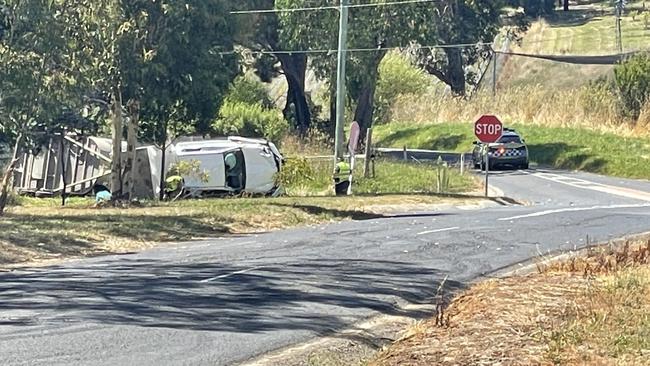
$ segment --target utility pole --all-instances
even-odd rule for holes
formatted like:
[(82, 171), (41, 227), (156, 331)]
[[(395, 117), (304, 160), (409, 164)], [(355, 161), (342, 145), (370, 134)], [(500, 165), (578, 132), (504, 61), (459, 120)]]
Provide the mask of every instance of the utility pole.
[(335, 165), (338, 159), (344, 155), (344, 150), (343, 146), (345, 143), (344, 131), (345, 119), (346, 75), (346, 56), (347, 42), (348, 20), (348, 10), (349, 0), (340, 0), (340, 4), (339, 8), (340, 14), (338, 52), (337, 75), (336, 106), (335, 155)]
[(492, 76), (492, 89), (493, 97), (496, 97), (497, 87), (497, 69), (498, 55), (496, 51), (492, 50), (493, 59), (492, 61), (493, 65)]

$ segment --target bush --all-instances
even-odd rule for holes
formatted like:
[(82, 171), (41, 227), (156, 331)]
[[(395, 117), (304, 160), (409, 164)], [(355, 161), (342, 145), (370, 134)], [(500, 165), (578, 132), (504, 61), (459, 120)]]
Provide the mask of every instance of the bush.
[(265, 108), (269, 109), (274, 107), (274, 103), (271, 99), (267, 90), (263, 83), (251, 76), (242, 75), (236, 78), (231, 85), (225, 100), (232, 103), (259, 104)]
[(315, 174), (314, 170), (307, 159), (297, 157), (287, 159), (280, 172), (276, 174), (274, 178), (277, 185), (285, 187), (289, 187), (315, 180)]
[(221, 108), (219, 118), (214, 122), (212, 126), (215, 133), (225, 136), (232, 135), (239, 135), (245, 137), (261, 137), (278, 143), (289, 130), (289, 125), (283, 118), (279, 111), (264, 108), (261, 104), (251, 104), (243, 102), (234, 102), (226, 100)]
[(408, 95), (419, 96), (425, 93), (432, 82), (430, 77), (422, 70), (412, 65), (406, 56), (398, 53), (389, 53), (384, 59), (380, 65), (379, 70), (379, 78), (375, 95), (375, 121), (380, 123), (390, 120), (390, 111), (399, 96)]
[(621, 64), (615, 67), (615, 76), (616, 86), (619, 97), (619, 104), (623, 115), (637, 120), (646, 101), (650, 100), (650, 53), (645, 53), (633, 57)]

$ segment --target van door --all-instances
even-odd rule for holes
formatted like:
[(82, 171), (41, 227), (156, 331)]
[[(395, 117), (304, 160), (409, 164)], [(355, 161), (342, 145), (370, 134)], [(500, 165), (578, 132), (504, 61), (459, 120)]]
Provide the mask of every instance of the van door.
[(247, 177), (245, 156), (240, 148), (239, 149), (223, 153), (224, 169), (226, 187), (234, 192), (238, 193), (244, 190), (246, 186)]

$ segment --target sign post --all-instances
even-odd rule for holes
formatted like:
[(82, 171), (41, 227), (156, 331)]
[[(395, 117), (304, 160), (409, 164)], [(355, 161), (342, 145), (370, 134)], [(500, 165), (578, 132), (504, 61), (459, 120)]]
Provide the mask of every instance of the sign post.
[(484, 144), (486, 144), (484, 153), (485, 155), (484, 161), (485, 177), (485, 197), (489, 196), (488, 190), (490, 165), (489, 158), (489, 144), (496, 142), (502, 137), (503, 131), (503, 126), (501, 121), (495, 115), (482, 115), (475, 123), (474, 131), (477, 138)]
[(360, 127), (357, 122), (353, 122), (351, 126), (350, 133), (350, 138), (348, 146), (348, 150), (350, 155), (350, 171), (349, 180), (348, 195), (352, 195), (353, 172), (354, 172), (356, 160), (356, 152), (360, 136)]

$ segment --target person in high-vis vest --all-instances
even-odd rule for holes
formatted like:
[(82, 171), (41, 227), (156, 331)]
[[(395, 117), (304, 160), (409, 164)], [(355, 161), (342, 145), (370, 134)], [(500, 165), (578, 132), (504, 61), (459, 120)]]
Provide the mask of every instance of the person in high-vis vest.
[(333, 179), (334, 180), (335, 192), (337, 196), (347, 195), (350, 184), (351, 166), (343, 158), (339, 158), (337, 163), (335, 167)]

